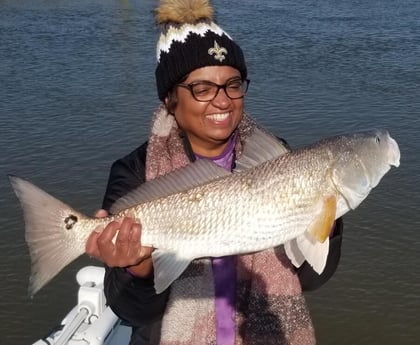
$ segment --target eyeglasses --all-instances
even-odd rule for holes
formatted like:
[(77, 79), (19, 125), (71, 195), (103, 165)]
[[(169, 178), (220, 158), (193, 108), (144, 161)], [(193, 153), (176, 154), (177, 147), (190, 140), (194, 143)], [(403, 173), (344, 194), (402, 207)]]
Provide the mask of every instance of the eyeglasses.
[(208, 81), (199, 81), (188, 84), (178, 83), (180, 84), (175, 85), (181, 87), (188, 89), (191, 93), (193, 97), (196, 101), (203, 102), (209, 102), (215, 99), (218, 94), (220, 89), (224, 90), (226, 95), (231, 99), (238, 99), (243, 98), (247, 91), (249, 86), (250, 80), (246, 79), (236, 79), (228, 81), (226, 84), (221, 85)]

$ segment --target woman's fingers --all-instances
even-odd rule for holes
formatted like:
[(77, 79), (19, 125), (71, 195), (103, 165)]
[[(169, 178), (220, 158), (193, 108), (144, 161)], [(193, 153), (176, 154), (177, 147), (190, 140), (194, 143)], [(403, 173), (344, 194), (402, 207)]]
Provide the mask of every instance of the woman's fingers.
[[(141, 245), (141, 225), (134, 220), (134, 218), (126, 217), (119, 221), (114, 220), (104, 227), (98, 227), (89, 237), (86, 244), (86, 253), (102, 261), (110, 267), (124, 267), (137, 265), (146, 259), (150, 258), (153, 248), (151, 247), (145, 247)], [(94, 215), (99, 218), (109, 215), (105, 210), (100, 210)]]

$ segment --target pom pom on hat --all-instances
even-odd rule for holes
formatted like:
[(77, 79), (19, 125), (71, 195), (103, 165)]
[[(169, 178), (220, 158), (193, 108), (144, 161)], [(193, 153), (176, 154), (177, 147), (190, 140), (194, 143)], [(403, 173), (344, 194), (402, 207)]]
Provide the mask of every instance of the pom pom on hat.
[(193, 24), (200, 20), (206, 19), (213, 20), (213, 9), (207, 0), (163, 0), (160, 5), (155, 11), (155, 19), (157, 24), (163, 24), (171, 22), (174, 23), (189, 23)]
[(197, 68), (216, 65), (225, 66), (232, 66), (240, 71), (242, 78), (246, 78), (247, 72), (244, 56), (241, 49), (213, 20), (213, 9), (207, 0), (163, 0), (160, 5), (155, 11), (155, 19), (157, 24), (161, 25), (162, 31), (157, 46), (157, 58), (156, 79), (159, 99), (164, 100), (168, 93), (180, 79)]

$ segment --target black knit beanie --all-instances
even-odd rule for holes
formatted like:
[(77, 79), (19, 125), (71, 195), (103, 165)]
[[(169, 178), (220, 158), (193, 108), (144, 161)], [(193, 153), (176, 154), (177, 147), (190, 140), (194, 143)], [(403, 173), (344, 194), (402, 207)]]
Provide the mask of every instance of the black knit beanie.
[(216, 65), (223, 66), (231, 66), (239, 70), (243, 79), (247, 78), (247, 68), (242, 50), (227, 33), (222, 30), (213, 20), (213, 10), (208, 0), (163, 0), (156, 10), (156, 23), (161, 25), (162, 31), (157, 46), (157, 57), (156, 80), (159, 99), (163, 101), (170, 91), (180, 79), (197, 68)]

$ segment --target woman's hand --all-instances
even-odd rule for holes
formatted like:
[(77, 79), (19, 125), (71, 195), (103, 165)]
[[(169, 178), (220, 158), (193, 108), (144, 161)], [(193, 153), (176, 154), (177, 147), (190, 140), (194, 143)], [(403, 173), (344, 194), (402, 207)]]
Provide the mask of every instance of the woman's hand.
[[(103, 262), (110, 267), (129, 267), (129, 272), (140, 277), (149, 277), (153, 271), (153, 267), (151, 258), (151, 254), (154, 248), (142, 246), (140, 241), (141, 237), (141, 225), (132, 218), (126, 216), (121, 222), (115, 221), (110, 222), (104, 229), (96, 229), (89, 237), (86, 243), (86, 253), (90, 256), (94, 257)], [(105, 210), (99, 210), (95, 216), (100, 218), (109, 215)], [(112, 241), (116, 235), (115, 243)]]

